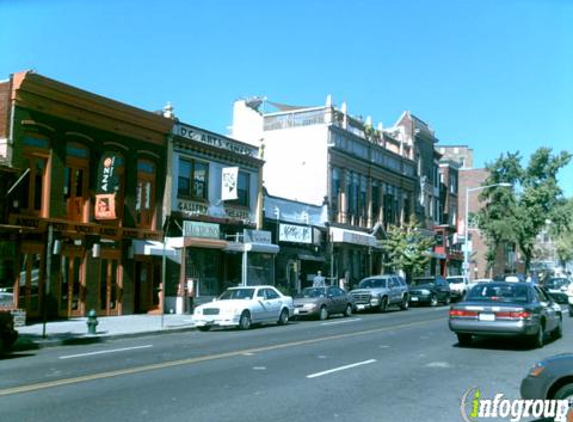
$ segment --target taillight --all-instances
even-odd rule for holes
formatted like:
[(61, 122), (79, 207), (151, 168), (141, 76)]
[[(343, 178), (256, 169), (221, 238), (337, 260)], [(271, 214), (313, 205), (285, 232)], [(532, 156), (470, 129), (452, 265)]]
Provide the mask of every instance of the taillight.
[(500, 318), (519, 319), (527, 319), (531, 317), (531, 313), (527, 311), (521, 310), (523, 311), (511, 311), (495, 312), (496, 318)]
[(474, 318), (478, 316), (478, 312), (458, 309), (451, 309), (449, 312), (449, 316), (452, 317), (470, 318)]

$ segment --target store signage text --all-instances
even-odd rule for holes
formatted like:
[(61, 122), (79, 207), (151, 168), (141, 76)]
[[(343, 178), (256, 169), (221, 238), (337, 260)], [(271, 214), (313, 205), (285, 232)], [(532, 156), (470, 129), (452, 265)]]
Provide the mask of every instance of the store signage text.
[(268, 244), (272, 244), (271, 232), (267, 231), (259, 230), (244, 229), (244, 243), (255, 243)]
[(193, 128), (181, 125), (177, 125), (175, 130), (177, 135), (192, 140), (230, 151), (241, 155), (245, 155), (255, 157), (258, 155), (258, 148), (240, 143), (227, 138), (222, 137)]
[(310, 227), (306, 226), (302, 226), (286, 224), (280, 224), (279, 229), (279, 240), (285, 242), (312, 244), (312, 232)]
[(205, 238), (220, 239), (220, 228), (218, 224), (196, 222), (190, 221), (184, 221), (183, 230), (183, 235), (186, 237), (196, 237)]

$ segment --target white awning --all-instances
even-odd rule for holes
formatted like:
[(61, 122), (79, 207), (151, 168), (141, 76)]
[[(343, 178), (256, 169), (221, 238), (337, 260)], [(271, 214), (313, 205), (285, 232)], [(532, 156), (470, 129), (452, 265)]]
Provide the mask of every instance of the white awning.
[(150, 240), (133, 240), (134, 255), (159, 256), (163, 256), (164, 251), (166, 257), (180, 264), (180, 255), (178, 250), (166, 244), (164, 249), (164, 245), (162, 242)]
[(345, 243), (371, 247), (378, 248), (378, 242), (376, 237), (367, 233), (366, 233), (334, 227), (331, 227), (330, 231), (331, 241), (334, 243)]
[(281, 250), (277, 244), (256, 243), (228, 242), (228, 244), (224, 251), (231, 252), (245, 252), (243, 251), (252, 252), (276, 254)]

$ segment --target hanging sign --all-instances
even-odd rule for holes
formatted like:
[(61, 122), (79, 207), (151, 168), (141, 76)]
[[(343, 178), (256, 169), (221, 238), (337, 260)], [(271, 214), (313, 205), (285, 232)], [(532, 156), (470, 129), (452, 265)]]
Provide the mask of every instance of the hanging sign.
[(237, 183), (238, 179), (238, 167), (227, 167), (222, 169), (222, 187), (221, 198), (223, 201), (228, 200), (234, 200), (238, 199)]

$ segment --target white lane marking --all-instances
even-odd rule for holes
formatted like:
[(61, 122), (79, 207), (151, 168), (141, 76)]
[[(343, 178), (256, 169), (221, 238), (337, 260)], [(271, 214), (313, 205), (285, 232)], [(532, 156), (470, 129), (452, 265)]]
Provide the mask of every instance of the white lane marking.
[(64, 356), (60, 356), (59, 359), (67, 359), (80, 357), (91, 356), (95, 355), (104, 354), (134, 350), (153, 347), (153, 345), (145, 345), (141, 346), (138, 346), (126, 348), (106, 350), (99, 351), (80, 354), (70, 355)]
[(353, 318), (351, 319), (347, 319), (339, 321), (334, 321), (322, 323), (320, 325), (324, 326), (329, 325), (343, 324), (344, 323), (361, 321), (363, 319), (361, 318)]
[(265, 366), (257, 366), (252, 368), (254, 369), (252, 370), (258, 370), (263, 371), (267, 369)]
[(318, 377), (336, 372), (360, 366), (369, 364), (377, 362), (376, 361), (376, 359), (371, 359), (365, 361), (347, 365), (321, 372), (312, 374), (306, 376), (306, 378), (310, 378), (309, 379)]

